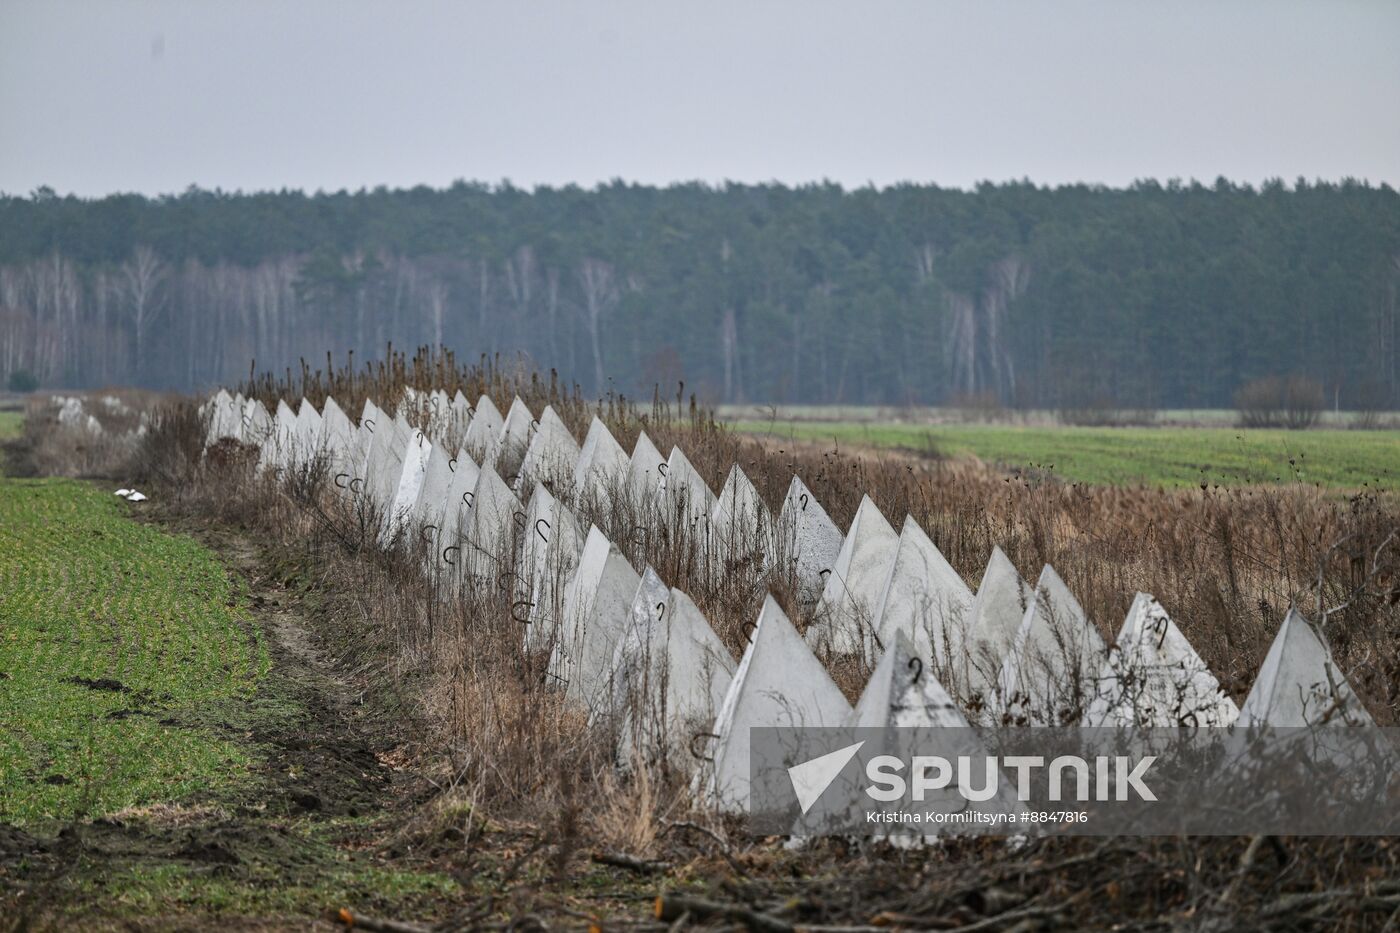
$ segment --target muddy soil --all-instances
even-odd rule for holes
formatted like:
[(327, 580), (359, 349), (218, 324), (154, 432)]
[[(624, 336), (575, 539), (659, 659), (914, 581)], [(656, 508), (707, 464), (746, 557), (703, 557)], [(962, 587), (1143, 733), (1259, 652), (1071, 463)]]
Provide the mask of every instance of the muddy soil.
[(288, 812), (309, 811), (329, 816), (367, 817), (385, 809), (408, 806), (430, 788), (414, 775), (390, 769), (381, 758), (393, 752), (400, 737), (385, 734), (382, 725), (367, 714), (366, 685), (343, 672), (312, 627), (302, 602), (307, 596), (282, 574), (252, 542), (238, 534), (208, 532), (198, 536), (248, 583), (250, 604), (264, 635), (273, 665), (265, 691), (285, 706), (291, 706), (297, 713), (257, 717), (251, 724), (251, 739), (266, 749), (265, 775), (279, 789), (281, 806)]
[[(260, 628), (273, 665), (253, 698), (223, 707), (186, 714), (170, 725), (212, 729), (253, 747), (258, 761), (253, 779), (240, 792), (149, 807), (104, 819), (26, 830), (0, 824), (0, 930), (67, 926), (77, 917), (131, 929), (173, 929), (206, 925), (200, 905), (190, 904), (191, 914), (135, 921), (110, 905), (124, 893), (110, 880), (129, 872), (207, 872), (224, 887), (258, 887), (271, 877), (286, 888), (317, 890), (328, 870), (343, 871), (345, 858), (392, 872), (394, 854), (381, 846), (387, 831), (434, 793), (431, 781), (391, 763), (404, 758), (396, 752), (412, 724), (391, 735), (366, 701), (367, 684), (343, 671), (312, 627), (305, 602), (315, 596), (303, 590), (250, 539), (227, 530), (179, 528), (203, 540), (246, 585), (254, 623)], [(297, 920), (247, 917), (255, 926), (306, 929), (335, 904), (307, 903)], [(412, 909), (437, 914), (444, 907), (416, 900)], [(413, 871), (432, 870), (416, 852)]]

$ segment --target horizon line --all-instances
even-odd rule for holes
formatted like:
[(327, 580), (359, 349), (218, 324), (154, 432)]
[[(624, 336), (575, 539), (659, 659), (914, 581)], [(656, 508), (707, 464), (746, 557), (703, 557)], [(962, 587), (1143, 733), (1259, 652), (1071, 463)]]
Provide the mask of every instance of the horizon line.
[(629, 180), (618, 177), (586, 183), (577, 182), (517, 184), (507, 177), (494, 182), (460, 177), (444, 185), (422, 182), (408, 186), (383, 183), (331, 189), (319, 187), (309, 191), (301, 186), (247, 189), (241, 188), (205, 187), (193, 182), (180, 191), (147, 192), (129, 189), (97, 194), (80, 194), (73, 191), (62, 192), (44, 183), (23, 194), (0, 190), (0, 200), (32, 201), (71, 200), (90, 202), (135, 197), (153, 201), (174, 200), (192, 195), (244, 197), (300, 195), (307, 198), (412, 193), (425, 190), (440, 194), (462, 188), (473, 188), (491, 194), (518, 192), (532, 194), (576, 191), (592, 194), (615, 188), (652, 188), (660, 191), (697, 188), (717, 192), (733, 188), (778, 188), (795, 191), (834, 188), (845, 194), (873, 191), (879, 193), (910, 188), (977, 194), (984, 188), (1029, 188), (1039, 191), (1081, 190), (1122, 192), (1156, 188), (1167, 191), (1218, 189), (1222, 182), (1231, 190), (1256, 193), (1268, 190), (1296, 191), (1303, 188), (1356, 187), (1383, 192), (1396, 190), (1389, 181), (1346, 175), (1335, 178), (1296, 176), (1291, 183), (1278, 176), (1270, 176), (1258, 181), (1237, 181), (1222, 174), (1207, 182), (1195, 177), (1171, 176), (1163, 180), (1153, 176), (1136, 177), (1127, 185), (1093, 181), (1037, 182), (1026, 176), (999, 180), (983, 179), (967, 186), (909, 179), (880, 184), (870, 181), (854, 186), (828, 178), (801, 181), (765, 180), (760, 181), (689, 179), (655, 182)]

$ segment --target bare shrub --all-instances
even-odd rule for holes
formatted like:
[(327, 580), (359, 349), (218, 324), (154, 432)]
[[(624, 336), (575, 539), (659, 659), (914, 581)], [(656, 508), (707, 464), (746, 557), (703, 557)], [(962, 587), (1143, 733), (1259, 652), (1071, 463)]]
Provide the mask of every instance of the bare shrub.
[(26, 402), (23, 433), (10, 466), (15, 473), (53, 476), (126, 479), (131, 473), (149, 427), (152, 414), (168, 397), (152, 392), (124, 389), (79, 394), (30, 396)]
[(1057, 410), (1057, 416), (1062, 424), (1091, 427), (1112, 426), (1118, 422), (1118, 412), (1113, 399), (1105, 395), (1094, 395), (1077, 399), (1071, 403), (1061, 405)]
[(1062, 424), (1085, 427), (1118, 427), (1151, 425), (1158, 421), (1158, 413), (1150, 408), (1120, 406), (1114, 398), (1106, 394), (1091, 394), (1076, 397), (1072, 400), (1061, 405), (1056, 411), (1056, 417)]
[(998, 393), (993, 390), (984, 390), (979, 392), (954, 394), (947, 405), (957, 411), (962, 420), (972, 422), (993, 422), (1004, 420), (1006, 416), (1006, 410)]
[(1285, 416), (1285, 427), (1296, 430), (1312, 427), (1317, 421), (1325, 405), (1325, 398), (1322, 385), (1315, 380), (1306, 377), (1294, 375), (1284, 381), (1284, 396), (1283, 405)]
[(1317, 421), (1326, 403), (1321, 383), (1304, 376), (1294, 375), (1286, 377), (1271, 376), (1254, 380), (1241, 386), (1235, 393), (1234, 401), (1242, 426), (1252, 428), (1283, 427), (1296, 430), (1312, 427)]
[(1282, 380), (1277, 377), (1270, 376), (1248, 382), (1238, 388), (1234, 395), (1234, 404), (1243, 427), (1256, 428), (1279, 427), (1283, 422), (1283, 391)]
[(1361, 430), (1374, 430), (1381, 427), (1381, 415), (1390, 405), (1390, 394), (1384, 384), (1376, 380), (1365, 380), (1352, 393), (1352, 409), (1357, 415), (1351, 427)]

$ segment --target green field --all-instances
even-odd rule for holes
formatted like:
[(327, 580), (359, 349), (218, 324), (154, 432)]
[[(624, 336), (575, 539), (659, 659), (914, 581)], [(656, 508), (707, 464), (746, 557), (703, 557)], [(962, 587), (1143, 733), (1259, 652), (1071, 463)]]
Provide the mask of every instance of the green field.
[(1400, 432), (1323, 430), (1297, 432), (1227, 428), (1123, 428), (1023, 427), (988, 425), (916, 425), (797, 421), (732, 421), (735, 430), (847, 446), (893, 447), (952, 456), (968, 456), (1005, 467), (1041, 469), (1070, 481), (1097, 484), (1143, 484), (1167, 487), (1188, 487), (1202, 484), (1305, 483), (1334, 488), (1400, 489)]
[[(450, 876), (380, 857), (362, 842), (384, 818), (377, 799), (351, 796), (373, 785), (358, 757), (349, 769), (315, 740), (335, 751), (344, 733), (330, 732), (300, 699), (317, 693), (312, 671), (274, 666), (248, 585), (197, 541), (130, 518), (131, 506), (105, 490), (66, 480), (0, 480), (0, 822), (49, 839), (73, 829), (83, 840), (75, 863), (51, 878), (37, 862), (0, 860), (0, 929), (15, 891), (39, 885), (50, 924), (37, 922), (33, 929), (66, 928), (74, 920), (186, 917), (170, 927), (227, 926), (209, 918), (281, 917), (275, 928), (305, 929), (330, 904), (363, 904), (390, 912), (428, 910), (460, 889)], [(301, 791), (312, 792), (313, 806), (297, 805)]]
[(21, 432), (24, 415), (21, 411), (0, 411), (0, 440), (18, 436)]
[(96, 815), (216, 789), (247, 774), (250, 761), (245, 747), (196, 726), (185, 726), (222, 702), (250, 695), (268, 665), (267, 653), (243, 610), (238, 590), (213, 555), (189, 538), (172, 536), (124, 516), (129, 506), (105, 491), (67, 481), (0, 480), (0, 755), (0, 822), (25, 823)]
[[(952, 407), (927, 406), (829, 405), (784, 404), (774, 405), (729, 404), (716, 406), (716, 417), (724, 421), (764, 421), (775, 418), (779, 421), (857, 423), (875, 425), (899, 424), (917, 426), (980, 424), (1054, 427), (1062, 424), (1061, 413), (1051, 409), (995, 409), (991, 411)], [(1099, 413), (1106, 415), (1114, 414), (1132, 419), (1116, 423), (1158, 427), (1202, 427), (1229, 428), (1238, 425), (1240, 416), (1235, 409), (1165, 409)], [(1364, 416), (1359, 412), (1326, 410), (1318, 413), (1317, 427), (1348, 428), (1358, 425)], [(1400, 412), (1374, 412), (1375, 427), (1400, 429)]]

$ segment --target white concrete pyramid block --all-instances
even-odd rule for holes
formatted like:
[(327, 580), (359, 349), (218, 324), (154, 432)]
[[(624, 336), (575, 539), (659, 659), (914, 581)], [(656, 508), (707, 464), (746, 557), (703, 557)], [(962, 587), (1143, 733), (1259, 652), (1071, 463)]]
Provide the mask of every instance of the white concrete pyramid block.
[(352, 447), (346, 470), (350, 477), (345, 486), (353, 494), (363, 497), (366, 493), (366, 481), (377, 434), (390, 429), (392, 420), (371, 401), (367, 399), (362, 409), (360, 421), (355, 433), (355, 441)]
[[(375, 426), (368, 421), (362, 421), (358, 428), (355, 450), (354, 474), (349, 483), (349, 490), (362, 501), (366, 495), (366, 480), (370, 466), (370, 461), (375, 442)], [(382, 430), (388, 430), (392, 419), (383, 419), (373, 423), (387, 426)]]
[(573, 487), (580, 501), (593, 503), (605, 511), (610, 509), (613, 495), (626, 480), (630, 465), (629, 457), (600, 418), (595, 416), (583, 443), (573, 474)]
[(334, 399), (328, 398), (322, 414), (330, 463), (330, 477), (336, 492), (346, 499), (352, 499), (363, 487), (364, 466), (369, 440), (373, 438), (369, 430), (352, 419), (348, 415)]
[(1240, 708), (1237, 723), (1243, 726), (1299, 727), (1323, 725), (1373, 725), (1373, 720), (1334, 661), (1329, 648), (1309, 621), (1291, 607), (1261, 666), (1253, 687)]
[(237, 433), (235, 439), (243, 443), (244, 439), (245, 418), (247, 417), (249, 401), (241, 392), (233, 394), (234, 418), (236, 422), (236, 429)]
[(447, 429), (454, 439), (463, 440), (467, 429), (470, 423), (473, 409), (470, 402), (459, 388), (450, 401), (449, 421)]
[(624, 723), (619, 736), (618, 758), (627, 765), (639, 756), (647, 762), (665, 758), (677, 767), (688, 768), (694, 764), (688, 747), (692, 737), (708, 731), (717, 719), (736, 667), (732, 655), (688, 595), (674, 588), (650, 627), (635, 627), (618, 649), (623, 655), (617, 666), (628, 673)]
[(242, 422), (246, 401), (242, 393), (235, 393), (230, 396), (230, 414), (226, 417), (230, 418), (227, 425), (234, 433), (224, 436), (229, 436), (236, 440), (242, 441)]
[(376, 487), (382, 484), (380, 477), (395, 458), (391, 455), (391, 449), (395, 443), (397, 432), (394, 418), (375, 407), (373, 412), (362, 414), (361, 431), (364, 454), (362, 471), (364, 480), (360, 490), (362, 498), (366, 501), (382, 507), (383, 494), (379, 493)]
[(575, 573), (566, 590), (561, 637), (554, 646), (550, 667), (556, 681), (565, 684), (566, 695), (592, 712), (606, 708), (614, 699), (613, 663), (619, 641), (631, 624), (631, 606), (641, 579), (621, 552), (595, 527), (591, 527)]
[[(952, 761), (965, 757), (976, 763), (987, 760), (987, 750), (977, 733), (973, 731), (950, 694), (928, 668), (924, 659), (910, 639), (901, 631), (879, 660), (850, 720), (852, 729), (882, 730), (885, 737), (880, 741), (885, 753), (899, 754), (903, 744), (895, 730), (905, 729), (942, 730), (938, 745), (938, 755)], [(964, 812), (969, 804), (955, 782), (926, 794), (918, 806), (924, 811)], [(1015, 789), (1003, 774), (998, 774), (994, 810), (1011, 813), (1023, 809), (1016, 799)], [(924, 845), (938, 838), (938, 834), (919, 835), (899, 832), (873, 834), (901, 848)], [(843, 774), (836, 779), (845, 785), (834, 798), (867, 801), (859, 789), (863, 776)], [(864, 817), (864, 808), (859, 812), (826, 814), (826, 819), (836, 825), (850, 825)], [(851, 737), (872, 743), (869, 731)], [(888, 806), (896, 811), (907, 804), (894, 800)], [(973, 778), (972, 785), (980, 788), (983, 781)], [(957, 834), (957, 828), (940, 830)]]
[(294, 469), (301, 469), (312, 463), (323, 450), (322, 439), (322, 420), (320, 415), (309, 401), (303, 398), (297, 407), (290, 448), (287, 454), (287, 467)]
[(210, 447), (219, 437), (219, 430), (223, 422), (222, 412), (227, 404), (223, 399), (228, 398), (231, 403), (231, 399), (225, 389), (219, 389), (200, 404), (197, 410), (205, 429), (204, 434), (204, 448)]
[(752, 482), (737, 463), (732, 466), (711, 513), (711, 519), (717, 531), (728, 524), (736, 524), (747, 529), (757, 527), (761, 524), (764, 529), (772, 528), (771, 513)]
[(860, 654), (869, 639), (899, 543), (899, 537), (869, 496), (864, 496), (826, 581), (811, 625), (806, 633), (807, 643), (815, 649), (839, 655)]
[(962, 635), (974, 598), (971, 591), (912, 516), (906, 516), (889, 574), (874, 616), (874, 644), (869, 647), (867, 656), (873, 660), (894, 642), (895, 633), (902, 632), (909, 637), (920, 657), (942, 676), (949, 670), (950, 659), (963, 653)]
[(295, 440), (296, 422), (296, 415), (284, 400), (279, 399), (273, 420), (271, 430), (260, 445), (259, 458), (256, 465), (256, 472), (260, 474), (268, 470), (278, 474), (291, 464), (293, 444)]
[(274, 429), (273, 419), (262, 402), (256, 399), (245, 399), (242, 404), (241, 425), (239, 439), (244, 443), (259, 447), (271, 437)]
[(436, 544), (442, 528), (443, 519), (449, 505), (448, 495), (454, 476), (454, 464), (450, 451), (434, 443), (430, 451), (420, 487), (410, 515), (410, 522), (418, 527), (421, 533), (432, 545), (431, 563), (435, 564), (439, 550)]
[(501, 428), (496, 446), (497, 453), (496, 457), (500, 464), (513, 466), (522, 461), (534, 433), (535, 418), (520, 397), (516, 396), (513, 400)]
[(320, 409), (320, 414), (324, 425), (328, 419), (334, 417), (333, 412), (339, 413), (339, 417), (344, 418), (347, 424), (351, 423), (343, 409), (333, 396), (327, 395)]
[(280, 457), (284, 465), (289, 464), (293, 458), (292, 448), (295, 443), (298, 419), (295, 409), (284, 399), (279, 399), (273, 416), (274, 426), (273, 439), (280, 448)]
[(952, 672), (949, 678), (950, 685), (970, 708), (989, 712), (996, 704), (999, 673), (1032, 600), (1033, 590), (998, 546), (994, 548), (971, 607), (963, 638), (963, 651), (952, 655)]
[[(448, 460), (448, 466), (451, 476), (444, 499), (437, 541), (435, 560), (438, 567), (454, 566), (461, 567), (461, 562), (456, 555), (460, 553), (460, 546), (467, 527), (466, 519), (469, 515), (480, 473), (480, 469), (463, 447), (455, 458)], [(449, 546), (459, 549), (448, 555), (443, 554)]]
[(726, 567), (734, 566), (743, 561), (759, 569), (765, 568), (771, 563), (775, 546), (775, 524), (771, 512), (751, 481), (738, 465), (734, 463), (710, 513), (711, 536), (718, 548), (718, 558)]
[(242, 434), (243, 401), (242, 396), (230, 397), (224, 392), (226, 400), (223, 407), (222, 419), (220, 427), (220, 438), (229, 438), (235, 440), (241, 440)]
[(778, 521), (778, 532), (783, 540), (783, 546), (778, 550), (795, 563), (797, 580), (803, 591), (804, 602), (811, 603), (818, 599), (825, 583), (823, 572), (834, 568), (843, 543), (843, 534), (799, 477), (794, 476), (784, 499)]
[(245, 432), (250, 442), (255, 443), (265, 442), (275, 428), (274, 417), (261, 401), (251, 398), (245, 405)]
[(846, 725), (853, 709), (775, 601), (768, 596), (751, 637), (751, 641), (734, 674), (713, 730), (713, 761), (697, 775), (701, 795), (714, 807), (724, 812), (747, 812), (750, 789), (750, 729), (762, 727), (826, 727)]
[(643, 430), (639, 435), (629, 460), (626, 485), (633, 507), (639, 511), (651, 509), (658, 492), (666, 462), (664, 458)]
[(662, 520), (692, 528), (698, 525), (708, 525), (708, 520), (717, 500), (715, 495), (679, 448), (673, 447), (662, 474), (657, 500)]
[(451, 427), (453, 414), (452, 407), (452, 399), (441, 388), (432, 390), (428, 398), (428, 404), (429, 426), (432, 434), (446, 433)]
[(523, 532), (522, 556), (518, 578), (520, 585), (519, 598), (528, 600), (527, 612), (517, 612), (516, 617), (529, 619), (524, 635), (525, 647), (530, 651), (549, 649), (558, 640), (565, 593), (576, 569), (586, 539), (573, 512), (553, 496), (544, 484), (536, 484), (527, 509), (526, 527)]
[[(306, 430), (301, 424), (309, 424), (309, 417), (315, 416), (316, 422), (320, 421), (322, 416), (316, 415), (316, 410), (305, 398), (295, 404), (284, 400), (277, 402), (277, 409), (286, 406), (291, 415), (290, 445), (291, 449), (287, 451), (288, 462), (297, 462), (307, 441), (302, 440), (302, 431)], [(301, 409), (307, 410), (307, 415), (302, 415)], [(272, 420), (277, 420), (275, 415)]]
[(607, 709), (598, 711), (611, 715), (625, 712), (633, 669), (640, 657), (636, 647), (650, 640), (665, 611), (669, 598), (669, 589), (654, 568), (647, 566), (642, 573), (629, 610), (629, 621), (617, 640), (611, 665), (612, 700)]
[(202, 445), (205, 450), (215, 442), (215, 414), (218, 398), (218, 392), (215, 392), (197, 406), (197, 415), (200, 419), (203, 427), (203, 434)]
[(286, 400), (279, 398), (275, 406), (271, 409), (272, 417), (273, 432), (269, 440), (281, 446), (285, 446), (289, 441), (296, 424), (296, 412)]
[(1038, 581), (1034, 597), (1017, 630), (999, 676), (999, 702), (995, 708), (1013, 723), (1052, 725), (1078, 724), (1098, 691), (1098, 680), (1108, 657), (1106, 645), (1071, 592), (1051, 566), (1046, 565)]
[(926, 657), (916, 649), (915, 645), (903, 631), (896, 633), (893, 643), (884, 651), (856, 705), (850, 725), (857, 728), (919, 728), (938, 727), (963, 728), (969, 725), (956, 703), (928, 667)]
[(441, 403), (434, 390), (429, 389), (418, 390), (417, 397), (412, 405), (408, 407), (407, 413), (417, 417), (410, 417), (410, 421), (414, 426), (423, 431), (431, 440), (436, 418), (437, 406)]
[(533, 587), (534, 566), (537, 560), (547, 549), (549, 538), (546, 526), (552, 526), (552, 519), (557, 500), (545, 485), (541, 484), (533, 489), (525, 508), (526, 518), (524, 531), (528, 532), (535, 523), (541, 520), (545, 521), (545, 526), (541, 526), (539, 534), (531, 535), (527, 533), (522, 538), (520, 568), (516, 578), (518, 586), (527, 598)]
[(472, 457), (480, 466), (493, 465), (496, 459), (500, 435), (504, 425), (504, 419), (490, 398), (483, 394), (470, 412), (471, 417), (465, 433), (464, 445)]
[(1240, 713), (1203, 661), (1157, 600), (1148, 594), (1137, 593), (1098, 682), (1097, 693), (1086, 714), (1085, 725), (1112, 727), (1225, 727), (1234, 723)]
[(660, 621), (670, 597), (669, 589), (654, 568), (648, 565), (641, 575), (630, 610), (630, 632), (640, 634), (650, 632)]
[(241, 440), (241, 427), (242, 403), (239, 396), (233, 396), (221, 388), (211, 399), (206, 408), (208, 421), (205, 439), (207, 447), (225, 438), (237, 441)]
[(297, 430), (298, 460), (309, 461), (318, 456), (322, 447), (324, 426), (322, 417), (313, 404), (303, 397), (297, 412), (298, 425)]
[(376, 425), (367, 461), (365, 490), (368, 500), (380, 513), (381, 519), (386, 520), (393, 506), (406, 459), (417, 432), (412, 428), (402, 414), (397, 414), (386, 424)]
[(327, 467), (329, 478), (339, 487), (348, 485), (354, 461), (357, 442), (357, 430), (333, 397), (327, 397), (322, 410), (322, 434), (328, 462)]
[(558, 488), (570, 485), (580, 454), (579, 445), (552, 406), (546, 406), (530, 441), (515, 481), (516, 491), (527, 489), (529, 484), (543, 482)]
[(392, 500), (391, 506), (385, 517), (384, 540), (390, 540), (395, 536), (407, 531), (425, 478), (433, 448), (432, 443), (422, 431), (414, 430), (404, 452), (399, 478)]
[(207, 419), (207, 428), (205, 438), (205, 447), (211, 446), (224, 438), (239, 439), (241, 432), (241, 415), (233, 399), (226, 390), (221, 388), (214, 394), (202, 413)]
[(483, 466), (478, 476), (469, 511), (465, 515), (463, 531), (460, 537), (461, 559), (465, 572), (479, 584), (494, 585), (498, 574), (509, 567), (514, 550), (514, 516), (517, 511), (523, 515), (522, 506), (500, 476), (490, 466)]
[(375, 430), (381, 426), (387, 427), (392, 419), (371, 400), (367, 398), (362, 406), (357, 428), (361, 431), (361, 438), (363, 445), (362, 462), (367, 463), (370, 448)]

